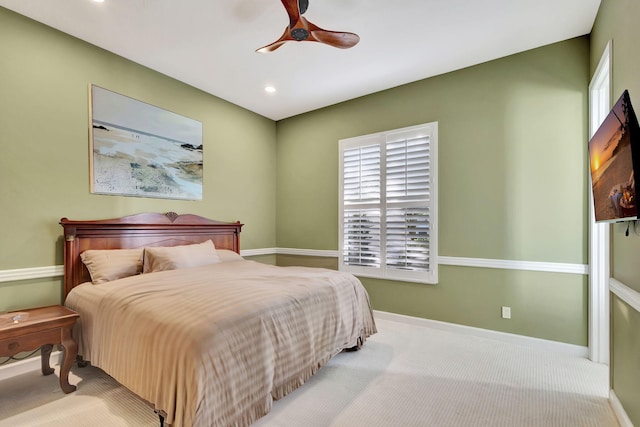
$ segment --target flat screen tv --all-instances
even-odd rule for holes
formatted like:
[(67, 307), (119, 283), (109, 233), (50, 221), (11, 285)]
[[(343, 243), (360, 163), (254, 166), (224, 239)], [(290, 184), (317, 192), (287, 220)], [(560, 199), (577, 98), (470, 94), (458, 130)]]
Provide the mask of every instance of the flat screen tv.
[(633, 220), (638, 219), (638, 211), (636, 195), (636, 180), (640, 175), (640, 128), (630, 100), (629, 94), (626, 89), (602, 123), (589, 142), (589, 153), (591, 177), (596, 222), (613, 222)]

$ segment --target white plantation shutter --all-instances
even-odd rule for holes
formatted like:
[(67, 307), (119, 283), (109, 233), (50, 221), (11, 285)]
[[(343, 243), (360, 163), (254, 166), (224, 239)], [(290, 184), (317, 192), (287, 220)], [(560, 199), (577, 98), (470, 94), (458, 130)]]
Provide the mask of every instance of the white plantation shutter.
[(436, 192), (435, 174), (437, 139), (437, 123), (429, 124), (340, 141), (340, 269), (359, 275), (431, 283), (437, 283)]
[(380, 202), (380, 145), (358, 147), (344, 151), (344, 200), (349, 203)]
[(400, 208), (387, 210), (387, 219), (386, 264), (388, 268), (403, 270), (426, 271), (430, 270), (429, 227), (428, 208)]
[(381, 238), (380, 229), (380, 213), (379, 209), (364, 210), (356, 209), (345, 210), (344, 217), (344, 231), (346, 242), (344, 254), (344, 262), (346, 265), (380, 267), (380, 242)]
[(344, 262), (348, 265), (376, 267), (380, 267), (380, 245), (381, 241), (380, 224), (380, 178), (381, 174), (380, 163), (380, 144), (359, 146), (343, 151), (343, 198), (345, 206), (343, 218), (343, 228), (346, 241), (344, 256)]
[(428, 271), (430, 266), (429, 253), (429, 199), (430, 187), (429, 136), (423, 136), (389, 141), (386, 145), (386, 200), (387, 204), (386, 217), (386, 264), (388, 268), (409, 270)]

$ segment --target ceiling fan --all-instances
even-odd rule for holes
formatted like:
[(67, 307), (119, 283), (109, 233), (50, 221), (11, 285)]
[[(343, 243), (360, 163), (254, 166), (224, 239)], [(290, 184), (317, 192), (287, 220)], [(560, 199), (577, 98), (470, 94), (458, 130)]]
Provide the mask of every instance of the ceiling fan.
[(358, 35), (350, 32), (341, 32), (325, 30), (315, 25), (307, 20), (302, 16), (306, 11), (309, 4), (309, 0), (281, 0), (287, 12), (290, 22), (283, 34), (278, 40), (255, 51), (261, 53), (274, 51), (280, 47), (288, 41), (311, 41), (323, 43), (335, 47), (343, 49), (351, 48), (357, 44), (360, 39)]

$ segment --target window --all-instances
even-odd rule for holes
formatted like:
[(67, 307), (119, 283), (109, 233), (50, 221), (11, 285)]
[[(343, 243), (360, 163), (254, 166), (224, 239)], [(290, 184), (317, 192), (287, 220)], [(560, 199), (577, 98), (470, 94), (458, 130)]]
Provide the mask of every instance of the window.
[(343, 140), (339, 141), (340, 157), (340, 256), (339, 269), (362, 276), (437, 284), (437, 122)]

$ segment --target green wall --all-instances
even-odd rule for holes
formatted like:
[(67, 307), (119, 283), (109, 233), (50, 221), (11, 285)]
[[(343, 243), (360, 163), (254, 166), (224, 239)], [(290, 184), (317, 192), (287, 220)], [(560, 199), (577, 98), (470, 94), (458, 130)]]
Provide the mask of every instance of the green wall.
[[(589, 75), (589, 39), (581, 37), (381, 92), (277, 122), (277, 247), (330, 250), (338, 250), (338, 140), (345, 138), (434, 121), (439, 122), (439, 250), (441, 256), (587, 264), (587, 103)], [(438, 286), (363, 279), (377, 309), (587, 346), (587, 278), (583, 275), (441, 266)], [(512, 320), (500, 319), (500, 306), (512, 306)]]
[(611, 337), (614, 346), (611, 356), (611, 379), (612, 387), (629, 418), (635, 426), (640, 425), (640, 388), (639, 384), (640, 376), (640, 339), (638, 339), (638, 331), (640, 331), (640, 312), (612, 294)]
[[(276, 123), (100, 49), (0, 8), (0, 81), (1, 177), (0, 196), (4, 221), (0, 227), (0, 271), (62, 264), (61, 218), (106, 218), (147, 211), (190, 212), (222, 220), (241, 220), (246, 224), (242, 236), (243, 249), (280, 247), (337, 250), (338, 139), (433, 121), (439, 121), (440, 255), (446, 256), (586, 264), (586, 119), (589, 54), (589, 38), (577, 38), (346, 102)], [(93, 195), (88, 192), (87, 87), (90, 82), (203, 122), (205, 153), (204, 201), (198, 202)], [(374, 308), (582, 345), (587, 343), (587, 279), (583, 275), (442, 266), (438, 286), (365, 280)], [(0, 311), (60, 302), (60, 278), (0, 283)], [(512, 320), (500, 319), (501, 305), (512, 306)], [(280, 263), (297, 263), (295, 257), (278, 256)], [(321, 266), (332, 266), (332, 260), (319, 259)]]
[[(616, 100), (624, 90), (628, 89), (637, 115), (640, 110), (640, 52), (637, 47), (640, 36), (640, 27), (637, 23), (640, 18), (640, 2), (633, 0), (603, 0), (591, 36), (591, 73), (594, 72), (607, 42), (612, 41), (612, 101)], [(634, 425), (640, 426), (640, 412), (638, 404), (640, 400), (640, 314), (631, 307), (612, 295), (611, 314), (612, 331), (611, 338), (611, 386)], [(625, 236), (626, 224), (611, 225), (611, 276), (640, 293), (640, 236), (633, 226), (629, 237)]]
[[(224, 221), (240, 220), (245, 224), (241, 239), (242, 249), (275, 247), (276, 145), (276, 124), (272, 121), (84, 42), (30, 20), (0, 7), (0, 270), (62, 265), (62, 247), (60, 218), (83, 219), (109, 218), (149, 211), (164, 212), (193, 213)], [(88, 86), (92, 83), (203, 122), (204, 166), (203, 201), (187, 201), (96, 195), (89, 193), (88, 108)], [(61, 296), (61, 278), (0, 283), (0, 311), (59, 303)]]

